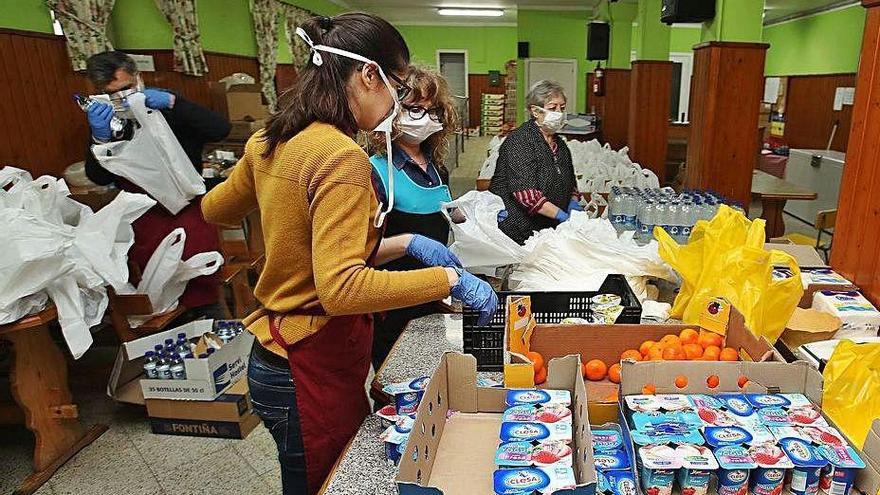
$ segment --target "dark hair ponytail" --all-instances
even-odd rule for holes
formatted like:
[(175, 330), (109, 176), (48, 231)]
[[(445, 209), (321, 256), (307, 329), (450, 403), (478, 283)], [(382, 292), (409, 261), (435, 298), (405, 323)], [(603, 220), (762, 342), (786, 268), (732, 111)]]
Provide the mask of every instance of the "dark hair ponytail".
[[(364, 63), (327, 52), (319, 52), (323, 60), (322, 66), (315, 66), (310, 53), (306, 66), (300, 68), (296, 83), (281, 96), (280, 108), (268, 121), (263, 138), (269, 143), (263, 155), (269, 157), (280, 143), (287, 141), (316, 121), (333, 125), (349, 135), (355, 135), (359, 129), (349, 106), (346, 87), (349, 76)], [(383, 19), (366, 13), (347, 13), (332, 17), (313, 17), (301, 26), (316, 45), (323, 45), (348, 51), (377, 62), (385, 72), (399, 72), (408, 68), (410, 57), (409, 50), (401, 34), (389, 23)]]

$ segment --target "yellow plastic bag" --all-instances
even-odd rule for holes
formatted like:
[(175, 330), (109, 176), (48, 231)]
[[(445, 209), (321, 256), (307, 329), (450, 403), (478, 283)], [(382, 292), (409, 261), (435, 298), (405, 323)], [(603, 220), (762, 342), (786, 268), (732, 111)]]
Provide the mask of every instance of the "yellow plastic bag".
[[(793, 257), (780, 251), (764, 251), (764, 220), (749, 221), (742, 213), (722, 205), (715, 217), (710, 221), (697, 221), (687, 245), (678, 245), (662, 228), (656, 227), (653, 232), (659, 243), (659, 255), (682, 276), (682, 286), (671, 311), (671, 317), (681, 319), (687, 324), (698, 324), (700, 315), (710, 300), (715, 297), (725, 297), (744, 317), (747, 325), (756, 335), (765, 337), (772, 343), (778, 339), (802, 296), (803, 290), (799, 268)], [(773, 281), (772, 274), (774, 265), (785, 265), (792, 271), (794, 277)]]
[(848, 339), (839, 343), (824, 370), (823, 410), (857, 447), (861, 449), (874, 420), (880, 417), (880, 343), (856, 344)]

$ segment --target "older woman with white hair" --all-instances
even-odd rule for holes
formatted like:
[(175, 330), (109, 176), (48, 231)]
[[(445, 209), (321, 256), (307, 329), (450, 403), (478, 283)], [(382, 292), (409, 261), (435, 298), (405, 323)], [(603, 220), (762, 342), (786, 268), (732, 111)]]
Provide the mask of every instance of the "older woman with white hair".
[(495, 172), (489, 190), (503, 199), (506, 209), (499, 214), (499, 228), (514, 241), (523, 244), (535, 231), (554, 227), (567, 220), (572, 209), (583, 210), (578, 202), (579, 198), (570, 150), (564, 140), (555, 134), (565, 126), (566, 97), (563, 88), (554, 81), (542, 80), (531, 87), (526, 99), (526, 110), (530, 118), (522, 125), (510, 133), (500, 148)]

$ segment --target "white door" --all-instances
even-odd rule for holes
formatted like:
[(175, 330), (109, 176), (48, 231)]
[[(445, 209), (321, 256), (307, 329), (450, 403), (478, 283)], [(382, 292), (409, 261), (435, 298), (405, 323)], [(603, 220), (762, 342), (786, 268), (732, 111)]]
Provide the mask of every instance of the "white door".
[(527, 87), (523, 90), (527, 93), (534, 84), (542, 80), (549, 80), (556, 81), (564, 88), (567, 99), (567, 113), (576, 113), (578, 107), (577, 60), (573, 59), (542, 59), (534, 58), (526, 60), (525, 71)]
[(459, 115), (466, 115), (468, 111), (467, 105), (468, 91), (468, 58), (466, 50), (445, 50), (441, 49), (437, 51), (437, 65), (442, 76), (445, 78), (454, 97), (454, 102)]
[(693, 68), (693, 52), (683, 52), (681, 53), (670, 53), (670, 61), (681, 64), (681, 72), (679, 92), (679, 106), (675, 114), (676, 116), (675, 121), (688, 121), (689, 109), (689, 101)]

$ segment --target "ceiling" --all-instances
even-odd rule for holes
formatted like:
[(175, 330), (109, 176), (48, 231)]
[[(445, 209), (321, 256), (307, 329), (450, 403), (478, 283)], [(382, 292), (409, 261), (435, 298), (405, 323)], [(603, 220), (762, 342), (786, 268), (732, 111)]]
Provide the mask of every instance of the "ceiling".
[[(367, 11), (381, 16), (394, 23), (435, 25), (440, 24), (459, 24), (483, 26), (488, 25), (515, 25), (517, 9), (568, 10), (577, 10), (592, 9), (606, 0), (331, 0), (347, 9)], [(791, 16), (828, 8), (859, 3), (858, 0), (766, 0), (765, 15), (765, 24), (787, 19)], [(462, 8), (501, 8), (506, 13), (501, 17), (449, 17), (441, 16), (436, 12), (439, 7)], [(628, 3), (637, 3), (639, 0), (619, 0)]]

